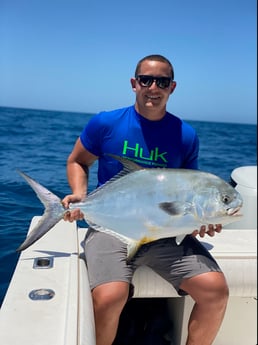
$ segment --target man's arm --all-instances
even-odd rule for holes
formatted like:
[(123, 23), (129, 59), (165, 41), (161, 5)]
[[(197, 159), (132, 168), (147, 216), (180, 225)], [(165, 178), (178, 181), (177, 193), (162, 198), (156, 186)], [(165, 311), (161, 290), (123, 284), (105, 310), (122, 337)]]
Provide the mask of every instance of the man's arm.
[[(72, 193), (68, 195), (63, 198), (62, 203), (66, 209), (68, 208), (70, 203), (80, 202), (87, 196), (88, 182), (89, 168), (92, 164), (98, 157), (89, 152), (82, 144), (79, 137), (76, 142), (72, 151), (67, 160), (67, 177)], [(83, 215), (78, 208), (74, 210), (67, 212), (64, 217), (64, 220), (72, 221), (82, 219)]]

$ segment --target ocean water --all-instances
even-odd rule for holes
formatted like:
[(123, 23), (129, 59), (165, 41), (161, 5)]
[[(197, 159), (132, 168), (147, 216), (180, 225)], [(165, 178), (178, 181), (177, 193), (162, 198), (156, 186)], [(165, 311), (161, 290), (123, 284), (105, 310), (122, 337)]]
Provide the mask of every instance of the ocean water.
[[(25, 172), (62, 198), (66, 194), (70, 193), (66, 178), (66, 160), (76, 140), (84, 126), (93, 114), (25, 109), (0, 107), (1, 134), (0, 139), (0, 203), (1, 207), (0, 240), (0, 306), (3, 300), (18, 259), (17, 248), (25, 239), (32, 216), (43, 214), (43, 208), (33, 191), (19, 175), (15, 169), (19, 169)], [(200, 169), (217, 175), (229, 182), (232, 170), (240, 166), (257, 165), (256, 151), (257, 147), (256, 135), (257, 125), (209, 122), (188, 121), (196, 130), (200, 139)], [(96, 187), (96, 172), (97, 168), (95, 164), (91, 170), (89, 185), (90, 191)]]

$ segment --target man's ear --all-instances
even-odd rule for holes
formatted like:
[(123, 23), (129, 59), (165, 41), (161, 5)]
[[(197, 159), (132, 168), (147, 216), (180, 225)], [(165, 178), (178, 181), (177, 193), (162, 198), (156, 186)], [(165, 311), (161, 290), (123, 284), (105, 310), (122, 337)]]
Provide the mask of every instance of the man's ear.
[(136, 90), (136, 79), (135, 78), (131, 78), (130, 80), (132, 88), (135, 93)]
[(172, 81), (170, 88), (170, 94), (172, 94), (173, 93), (175, 89), (177, 84), (176, 83), (175, 81)]

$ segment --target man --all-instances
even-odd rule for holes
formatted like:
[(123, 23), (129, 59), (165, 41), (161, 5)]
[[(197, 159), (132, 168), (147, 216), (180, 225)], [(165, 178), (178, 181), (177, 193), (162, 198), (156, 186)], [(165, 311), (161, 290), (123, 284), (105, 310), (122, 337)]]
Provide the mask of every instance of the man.
[[(64, 206), (68, 207), (69, 203), (83, 200), (87, 193), (87, 180), (90, 165), (98, 159), (98, 181), (100, 186), (116, 174), (120, 168), (119, 164), (105, 153), (110, 153), (127, 157), (146, 167), (158, 167), (198, 169), (198, 138), (193, 128), (183, 121), (166, 111), (166, 104), (176, 85), (173, 68), (169, 60), (160, 55), (149, 55), (138, 62), (134, 76), (131, 80), (131, 86), (136, 95), (136, 100), (134, 106), (98, 114), (91, 119), (76, 142), (67, 162), (68, 181), (73, 193), (63, 199)], [(116, 335), (120, 314), (131, 292), (130, 285), (134, 269), (139, 265), (144, 264), (148, 265), (172, 284), (181, 295), (190, 294), (195, 302), (189, 321), (187, 345), (210, 345), (216, 336), (224, 316), (228, 298), (228, 288), (223, 274), (215, 261), (195, 237), (198, 233), (202, 237), (207, 233), (211, 236), (221, 231), (221, 225), (203, 226), (177, 245), (174, 238), (159, 240), (142, 246), (130, 263), (126, 263), (126, 245), (109, 235), (91, 229), (86, 237), (85, 251), (94, 307), (97, 345), (111, 345)], [(65, 219), (71, 221), (83, 218), (79, 209), (67, 213)]]

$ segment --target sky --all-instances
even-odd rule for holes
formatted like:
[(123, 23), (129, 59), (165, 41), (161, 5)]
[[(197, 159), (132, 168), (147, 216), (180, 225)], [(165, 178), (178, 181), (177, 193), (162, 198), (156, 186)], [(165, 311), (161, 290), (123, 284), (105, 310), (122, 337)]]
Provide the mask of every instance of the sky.
[(150, 54), (160, 54), (166, 56), (173, 64), (177, 86), (168, 103), (167, 110), (184, 119), (194, 120), (257, 124), (257, 0), (131, 0), (127, 1), (107, 0), (0, 0), (0, 106), (92, 113), (124, 107), (134, 103), (135, 95), (131, 88), (130, 79), (134, 74), (136, 64), (143, 57)]

